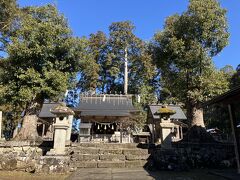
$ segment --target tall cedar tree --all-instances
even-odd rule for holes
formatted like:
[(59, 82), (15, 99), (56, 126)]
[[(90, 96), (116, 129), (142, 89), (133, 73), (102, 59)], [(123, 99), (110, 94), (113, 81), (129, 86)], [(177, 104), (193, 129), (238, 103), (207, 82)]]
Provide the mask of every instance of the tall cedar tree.
[(140, 39), (134, 34), (135, 26), (129, 21), (125, 21), (119, 22), (112, 23), (109, 27), (110, 34), (108, 46), (108, 53), (106, 65), (107, 64), (109, 68), (109, 75), (107, 88), (108, 92), (111, 91), (123, 92), (124, 88), (123, 89), (124, 79), (124, 66), (127, 57), (127, 61), (128, 74), (127, 72), (128, 80), (128, 92), (134, 94), (140, 93), (141, 87), (153, 79), (153, 77), (155, 74), (155, 67), (152, 62), (152, 58), (148, 51), (147, 44)]
[[(144, 105), (151, 103), (155, 100), (154, 96), (155, 88), (153, 85), (157, 83), (155, 81), (156, 73), (156, 68), (153, 63), (152, 57), (149, 50), (148, 44), (144, 42), (134, 34), (135, 26), (129, 21), (123, 21), (121, 22), (114, 22), (109, 27), (109, 37), (100, 31), (94, 34), (90, 34), (89, 43), (89, 53), (92, 59), (88, 60), (95, 65), (90, 72), (85, 72), (81, 75), (79, 83), (80, 87), (85, 87), (85, 90), (98, 90), (98, 92), (107, 93), (124, 92), (124, 76), (125, 78), (124, 68), (126, 57), (127, 59), (128, 92), (130, 94), (141, 94), (141, 104), (135, 104), (141, 110)], [(137, 118), (138, 123), (142, 125), (145, 117), (144, 111)], [(94, 76), (90, 75), (94, 73)]]
[(155, 52), (155, 59), (157, 66), (161, 69), (163, 85), (180, 101), (185, 103), (187, 111), (187, 116), (192, 125), (204, 126), (203, 115), (203, 111), (201, 107), (201, 102), (225, 91), (228, 89), (228, 84), (221, 72), (216, 71), (212, 63), (212, 57), (218, 54), (228, 43), (228, 37), (229, 37), (225, 15), (227, 10), (221, 8), (219, 3), (215, 0), (190, 0), (190, 3), (186, 12), (185, 12), (180, 15), (176, 14), (166, 19), (164, 30), (155, 34), (154, 40)]
[[(125, 56), (127, 52), (128, 66), (128, 87), (129, 93), (134, 94), (143, 93), (150, 94), (146, 91), (151, 89), (151, 93), (153, 94), (155, 88), (151, 88), (151, 84), (154, 84), (153, 80), (156, 74), (156, 68), (153, 64), (152, 57), (148, 48), (148, 44), (144, 42), (140, 39), (134, 34), (135, 26), (129, 21), (124, 21), (122, 22), (116, 22), (112, 23), (109, 27), (109, 38), (107, 35), (100, 31), (94, 34), (90, 34), (89, 41), (89, 46), (88, 50), (91, 57), (89, 57), (89, 61), (90, 62), (86, 61), (86, 66), (90, 64), (94, 64), (94, 68), (91, 69), (91, 71), (86, 71), (82, 72), (79, 83), (81, 89), (83, 87), (85, 88), (81, 90), (98, 90), (98, 92), (107, 93), (123, 92), (124, 74), (124, 68)], [(148, 86), (146, 88), (143, 86)]]

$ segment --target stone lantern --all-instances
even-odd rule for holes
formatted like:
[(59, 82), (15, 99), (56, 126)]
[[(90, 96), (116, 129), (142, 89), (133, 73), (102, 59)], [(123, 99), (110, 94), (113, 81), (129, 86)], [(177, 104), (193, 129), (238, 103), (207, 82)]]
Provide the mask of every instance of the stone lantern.
[(62, 104), (50, 110), (52, 114), (55, 114), (56, 116), (56, 121), (54, 125), (53, 124), (54, 130), (54, 145), (49, 154), (50, 155), (64, 155), (65, 153), (65, 148), (67, 133), (68, 128), (69, 130), (69, 122), (68, 117), (72, 115), (74, 115), (74, 113), (71, 109), (67, 107), (63, 104)]
[(163, 105), (156, 113), (156, 115), (160, 115), (160, 133), (161, 143), (161, 147), (166, 148), (170, 148), (173, 146), (171, 145), (172, 139), (172, 130), (174, 127), (174, 123), (172, 123), (170, 119), (170, 115), (172, 115), (176, 113), (176, 112), (170, 109), (166, 106)]

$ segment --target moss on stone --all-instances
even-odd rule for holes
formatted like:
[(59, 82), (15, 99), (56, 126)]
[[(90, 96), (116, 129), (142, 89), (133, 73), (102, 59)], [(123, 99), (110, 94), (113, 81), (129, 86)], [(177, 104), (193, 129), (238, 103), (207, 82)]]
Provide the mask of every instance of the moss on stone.
[(157, 112), (157, 114), (162, 114), (171, 115), (177, 113), (173, 110), (172, 110), (166, 106), (162, 106)]

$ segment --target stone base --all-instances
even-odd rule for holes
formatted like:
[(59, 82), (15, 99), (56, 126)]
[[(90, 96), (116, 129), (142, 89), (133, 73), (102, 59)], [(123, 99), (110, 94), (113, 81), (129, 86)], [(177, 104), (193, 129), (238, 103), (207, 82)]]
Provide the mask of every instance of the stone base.
[(65, 146), (71, 146), (71, 141), (70, 140), (66, 140), (65, 142)]
[(46, 155), (47, 156), (64, 156), (68, 154), (65, 152), (56, 152), (55, 149), (49, 149), (51, 150), (47, 152)]
[(37, 172), (46, 173), (66, 173), (70, 171), (69, 163), (70, 159), (70, 157), (66, 156), (41, 156), (38, 164), (37, 171)]

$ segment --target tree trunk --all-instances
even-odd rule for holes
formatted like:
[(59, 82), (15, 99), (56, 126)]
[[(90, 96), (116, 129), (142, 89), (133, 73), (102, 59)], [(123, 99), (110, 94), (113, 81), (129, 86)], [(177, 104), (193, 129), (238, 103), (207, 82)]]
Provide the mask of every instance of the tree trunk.
[(17, 140), (36, 140), (41, 137), (38, 136), (37, 129), (37, 121), (38, 119), (36, 115), (25, 115), (23, 121), (22, 126), (19, 133), (17, 135), (14, 139)]
[(192, 119), (190, 119), (191, 121), (191, 126), (196, 126), (194, 125), (198, 126), (205, 127), (204, 123), (203, 114), (203, 109), (201, 108), (199, 108), (195, 106), (194, 105), (191, 109)]

